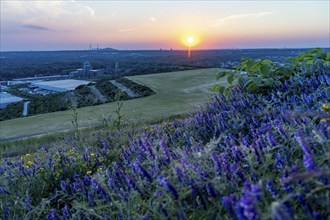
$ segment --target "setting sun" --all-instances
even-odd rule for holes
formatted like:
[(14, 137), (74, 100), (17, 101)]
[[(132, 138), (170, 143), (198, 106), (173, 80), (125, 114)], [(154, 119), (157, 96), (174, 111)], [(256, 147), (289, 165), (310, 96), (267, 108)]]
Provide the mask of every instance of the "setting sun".
[(188, 33), (190, 34), (185, 34), (181, 35), (180, 39), (182, 44), (187, 47), (195, 47), (200, 44), (200, 36), (196, 35), (198, 34), (192, 33)]
[(192, 44), (194, 42), (194, 38), (190, 36), (186, 39), (186, 40), (188, 44)]
[(188, 47), (188, 51), (187, 51), (188, 53), (187, 55), (188, 57), (189, 60), (191, 56), (191, 51), (192, 47), (196, 46), (198, 42), (198, 38), (194, 37), (196, 36), (190, 35), (186, 35), (183, 39), (183, 44)]

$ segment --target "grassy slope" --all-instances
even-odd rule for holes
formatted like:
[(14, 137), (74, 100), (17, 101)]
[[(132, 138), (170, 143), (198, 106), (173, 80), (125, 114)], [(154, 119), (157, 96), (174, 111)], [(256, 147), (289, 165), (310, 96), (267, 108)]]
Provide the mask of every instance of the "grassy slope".
[[(131, 79), (146, 85), (156, 90), (158, 94), (147, 97), (125, 101), (124, 103), (123, 112), (129, 118), (145, 120), (153, 120), (174, 115), (185, 113), (192, 110), (192, 106), (199, 106), (204, 103), (209, 96), (211, 86), (215, 83), (215, 75), (221, 69), (216, 68), (204, 69), (185, 71), (128, 77)], [(72, 111), (64, 111), (62, 112), (57, 112), (16, 119), (0, 122), (0, 139), (28, 135), (34, 135), (42, 133), (49, 133), (73, 128), (71, 122), (73, 118)], [(86, 107), (78, 109), (78, 113), (79, 125), (83, 127), (87, 127), (100, 124), (102, 119), (113, 113), (116, 108), (116, 102), (102, 105)]]

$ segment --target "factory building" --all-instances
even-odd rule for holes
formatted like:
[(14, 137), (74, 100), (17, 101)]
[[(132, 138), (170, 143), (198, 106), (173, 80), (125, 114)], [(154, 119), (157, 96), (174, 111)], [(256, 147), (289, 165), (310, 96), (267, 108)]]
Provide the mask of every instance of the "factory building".
[(70, 77), (89, 77), (104, 76), (106, 72), (106, 70), (104, 69), (93, 70), (91, 65), (89, 61), (87, 61), (83, 63), (83, 67), (74, 71), (73, 70), (70, 74)]

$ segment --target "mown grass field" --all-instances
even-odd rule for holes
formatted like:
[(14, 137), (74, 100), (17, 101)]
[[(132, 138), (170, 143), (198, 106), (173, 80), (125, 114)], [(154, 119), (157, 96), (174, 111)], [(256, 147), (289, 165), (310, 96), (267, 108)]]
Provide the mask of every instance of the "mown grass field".
[[(210, 95), (210, 89), (215, 82), (215, 75), (222, 69), (216, 68), (204, 69), (185, 71), (135, 76), (129, 78), (156, 90), (157, 94), (147, 97), (124, 101), (122, 112), (125, 116), (125, 120), (156, 120), (189, 112), (206, 102)], [(73, 120), (73, 110), (68, 111), (57, 112), (4, 121), (0, 122), (0, 139), (6, 139), (10, 138), (32, 136), (74, 129), (71, 121)], [(106, 118), (110, 115), (115, 117), (114, 112), (117, 106), (115, 102), (101, 105), (86, 107), (77, 109), (79, 125), (81, 127), (93, 127), (101, 124), (102, 119)]]

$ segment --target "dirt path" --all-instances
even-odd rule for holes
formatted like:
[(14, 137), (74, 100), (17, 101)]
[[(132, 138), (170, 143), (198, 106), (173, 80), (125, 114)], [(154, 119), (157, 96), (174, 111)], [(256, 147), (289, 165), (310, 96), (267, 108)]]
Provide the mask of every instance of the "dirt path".
[(91, 91), (94, 95), (98, 97), (99, 100), (103, 103), (107, 102), (106, 101), (106, 99), (101, 93), (95, 86), (90, 86)]
[(135, 97), (139, 97), (139, 95), (134, 92), (129, 88), (128, 88), (114, 80), (109, 81), (118, 88), (125, 92), (126, 94), (127, 92), (127, 95), (134, 98)]

